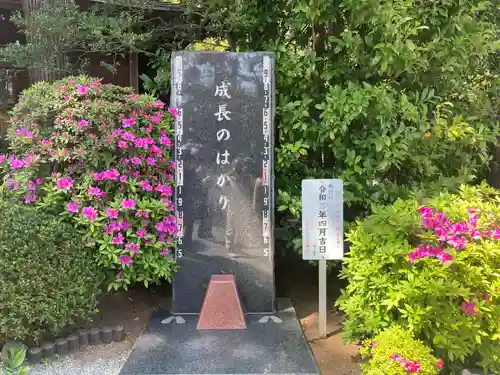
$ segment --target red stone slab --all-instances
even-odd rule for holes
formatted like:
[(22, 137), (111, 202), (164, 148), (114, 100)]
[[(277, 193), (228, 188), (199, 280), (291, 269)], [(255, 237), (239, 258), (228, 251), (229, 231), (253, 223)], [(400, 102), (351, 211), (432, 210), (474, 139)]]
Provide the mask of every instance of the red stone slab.
[(236, 281), (234, 275), (227, 274), (225, 275), (213, 275), (210, 280), (197, 324), (197, 330), (215, 330), (219, 329), (223, 330), (242, 329), (246, 329), (246, 324), (241, 304), (236, 287)]

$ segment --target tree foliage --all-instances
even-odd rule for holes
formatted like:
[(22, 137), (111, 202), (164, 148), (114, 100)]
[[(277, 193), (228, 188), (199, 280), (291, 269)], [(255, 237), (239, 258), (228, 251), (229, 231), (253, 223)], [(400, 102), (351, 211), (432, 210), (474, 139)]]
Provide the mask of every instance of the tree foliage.
[[(429, 189), (456, 186), (482, 175), (490, 157), (488, 145), (496, 136), (495, 86), (498, 82), (498, 68), (491, 62), (499, 48), (497, 24), (494, 20), (495, 5), (489, 1), (435, 0), (408, 1), (404, 0), (268, 1), (239, 1), (237, 7), (224, 0), (208, 1), (209, 16), (206, 21), (211, 32), (228, 38), (232, 47), (241, 50), (271, 50), (277, 53), (277, 83), (279, 144), (277, 151), (277, 180), (280, 209), (294, 216), (300, 216), (300, 180), (309, 177), (335, 177), (344, 179), (346, 202), (356, 214), (369, 210), (371, 204), (390, 202), (417, 187)], [(200, 2), (195, 0), (190, 9), (196, 11)]]
[[(109, 0), (92, 2), (88, 9), (82, 9), (76, 0), (64, 0), (49, 3), (31, 11), (28, 17), (19, 12), (10, 19), (24, 35), (28, 43), (10, 43), (0, 50), (0, 59), (20, 68), (36, 68), (54, 73), (70, 74), (84, 71), (89, 64), (91, 55), (95, 53), (110, 57), (110, 61), (102, 62), (111, 70), (116, 68), (116, 58), (128, 53), (140, 52), (153, 55), (157, 44), (161, 44), (176, 48), (176, 43), (182, 43), (184, 39), (190, 39), (197, 31), (196, 27), (187, 27), (182, 21), (182, 8), (173, 3), (171, 11), (158, 11), (158, 2), (154, 0)], [(169, 12), (174, 14), (173, 21), (164, 18)]]

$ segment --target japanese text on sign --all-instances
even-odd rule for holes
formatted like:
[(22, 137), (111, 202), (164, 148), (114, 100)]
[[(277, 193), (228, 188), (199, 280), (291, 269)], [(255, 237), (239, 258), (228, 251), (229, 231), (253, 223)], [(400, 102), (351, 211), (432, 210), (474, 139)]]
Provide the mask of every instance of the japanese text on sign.
[(343, 185), (340, 179), (309, 179), (302, 181), (302, 245), (303, 259), (308, 260), (341, 260), (343, 256)]

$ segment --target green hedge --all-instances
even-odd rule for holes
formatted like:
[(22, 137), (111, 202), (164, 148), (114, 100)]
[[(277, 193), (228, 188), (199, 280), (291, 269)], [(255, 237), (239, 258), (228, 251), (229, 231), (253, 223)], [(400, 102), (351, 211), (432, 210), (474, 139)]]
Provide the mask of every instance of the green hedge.
[(54, 216), (38, 211), (32, 207), (5, 200), (0, 200), (0, 342), (15, 339), (23, 340), (27, 339), (36, 341), (45, 335), (55, 335), (62, 328), (73, 323), (76, 318), (87, 319), (95, 312), (98, 292), (98, 282), (99, 272), (93, 256), (83, 245), (81, 238), (72, 227), (58, 221)]

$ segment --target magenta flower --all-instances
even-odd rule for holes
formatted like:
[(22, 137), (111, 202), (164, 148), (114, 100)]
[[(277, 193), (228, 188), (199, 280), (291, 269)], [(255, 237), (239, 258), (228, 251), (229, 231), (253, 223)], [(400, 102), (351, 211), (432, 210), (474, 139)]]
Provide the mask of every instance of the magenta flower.
[(0, 155), (0, 164), (4, 163), (5, 161), (5, 156), (4, 155)]
[(137, 210), (135, 216), (138, 217), (142, 217), (147, 218), (149, 217), (149, 213), (147, 211)]
[(136, 203), (133, 199), (129, 199), (127, 200), (123, 200), (121, 204), (122, 208), (125, 209), (135, 209), (136, 205)]
[(119, 179), (121, 183), (125, 183), (127, 180), (127, 176), (123, 175), (121, 175)]
[(132, 243), (127, 243), (124, 247), (135, 254), (137, 254), (139, 251), (140, 246), (138, 244)]
[(111, 169), (103, 171), (102, 176), (103, 174), (103, 179), (110, 180), (116, 180), (119, 176), (120, 175), (117, 169)]
[(117, 236), (113, 237), (112, 240), (112, 244), (116, 245), (120, 245), (124, 243), (124, 239), (125, 239), (122, 233), (118, 233)]
[(98, 215), (98, 214), (96, 210), (92, 207), (85, 207), (84, 209), (83, 207), (82, 214), (83, 216), (88, 218), (90, 222), (94, 222)]
[(156, 164), (156, 158), (152, 157), (148, 157), (147, 160), (147, 164), (151, 166), (155, 166)]
[(470, 237), (475, 240), (480, 240), (482, 237), (482, 235), (480, 231), (476, 229), (472, 229), (470, 233)]
[(136, 120), (132, 119), (123, 119), (122, 122), (123, 127), (126, 128), (133, 126), (135, 123), (136, 125)]
[(118, 147), (121, 148), (128, 148), (128, 146), (127, 142), (120, 140), (118, 143)]
[(161, 144), (167, 147), (171, 147), (172, 146), (172, 142), (169, 137), (165, 136), (161, 136), (159, 141), (160, 143)]
[(129, 141), (134, 141), (135, 137), (134, 134), (128, 132), (124, 132), (121, 136), (124, 140)]
[(87, 120), (80, 120), (77, 125), (77, 129), (81, 129), (85, 127), (88, 127), (89, 123)]
[(156, 186), (155, 190), (163, 195), (168, 196), (172, 196), (173, 194), (173, 189), (171, 186), (165, 185), (160, 185)]
[(453, 235), (448, 239), (447, 243), (454, 248), (458, 250), (465, 248), (467, 242), (465, 238), (466, 237), (459, 237), (455, 235)]
[(476, 309), (476, 305), (474, 301), (472, 300), (468, 302), (466, 302), (464, 301), (461, 306), (461, 309), (463, 313), (470, 316), (474, 316), (477, 315), (478, 311)]
[(147, 232), (145, 229), (140, 229), (136, 231), (136, 235), (140, 238), (144, 238), (146, 236)]
[(67, 203), (66, 207), (68, 212), (74, 213), (78, 213), (79, 211), (79, 205), (75, 202), (74, 201), (72, 202)]
[(168, 255), (169, 253), (168, 249), (162, 249), (161, 251), (161, 255), (164, 256)]
[(499, 228), (495, 228), (497, 229), (492, 230), (490, 236), (491, 234), (491, 238), (493, 238), (495, 240), (499, 240), (500, 238), (500, 230)]
[(119, 210), (118, 209), (108, 208), (106, 210), (106, 216), (110, 218), (117, 219), (119, 214)]
[(173, 117), (177, 117), (179, 114), (176, 108), (172, 107), (168, 108), (168, 110), (169, 114)]
[(161, 117), (157, 116), (152, 116), (151, 118), (151, 122), (155, 124), (159, 124), (161, 121)]
[(142, 180), (139, 184), (140, 188), (144, 191), (148, 191), (149, 192), (153, 191), (153, 186), (151, 185), (147, 179), (146, 180)]
[(11, 168), (14, 169), (18, 169), (24, 167), (24, 163), (21, 160), (14, 158), (9, 162)]
[(32, 192), (24, 196), (24, 203), (27, 204), (28, 204), (36, 200), (37, 199), (37, 195), (36, 194)]
[(142, 162), (141, 158), (137, 157), (133, 157), (129, 160), (133, 163), (132, 164), (136, 165), (140, 165)]
[(78, 87), (77, 85), (76, 91), (78, 95), (82, 96), (86, 94), (88, 90), (88, 88), (86, 86), (80, 85)]
[(409, 253), (408, 258), (408, 262), (411, 264), (415, 263), (419, 259), (429, 257), (438, 259), (444, 264), (448, 262), (453, 260), (453, 257), (441, 248), (434, 248), (429, 245), (420, 245), (417, 249)]
[(73, 185), (73, 181), (71, 178), (67, 178), (61, 177), (63, 178), (59, 178), (59, 179), (56, 183), (56, 188), (59, 190), (70, 190)]
[(130, 229), (131, 229), (131, 225), (124, 219), (121, 219), (118, 223), (120, 230), (127, 231)]
[(133, 258), (131, 256), (125, 255), (121, 255), (119, 256), (120, 262), (124, 265), (129, 265), (133, 263)]
[(102, 194), (102, 190), (100, 188), (96, 187), (89, 187), (88, 192), (89, 195), (94, 196), (100, 197)]

